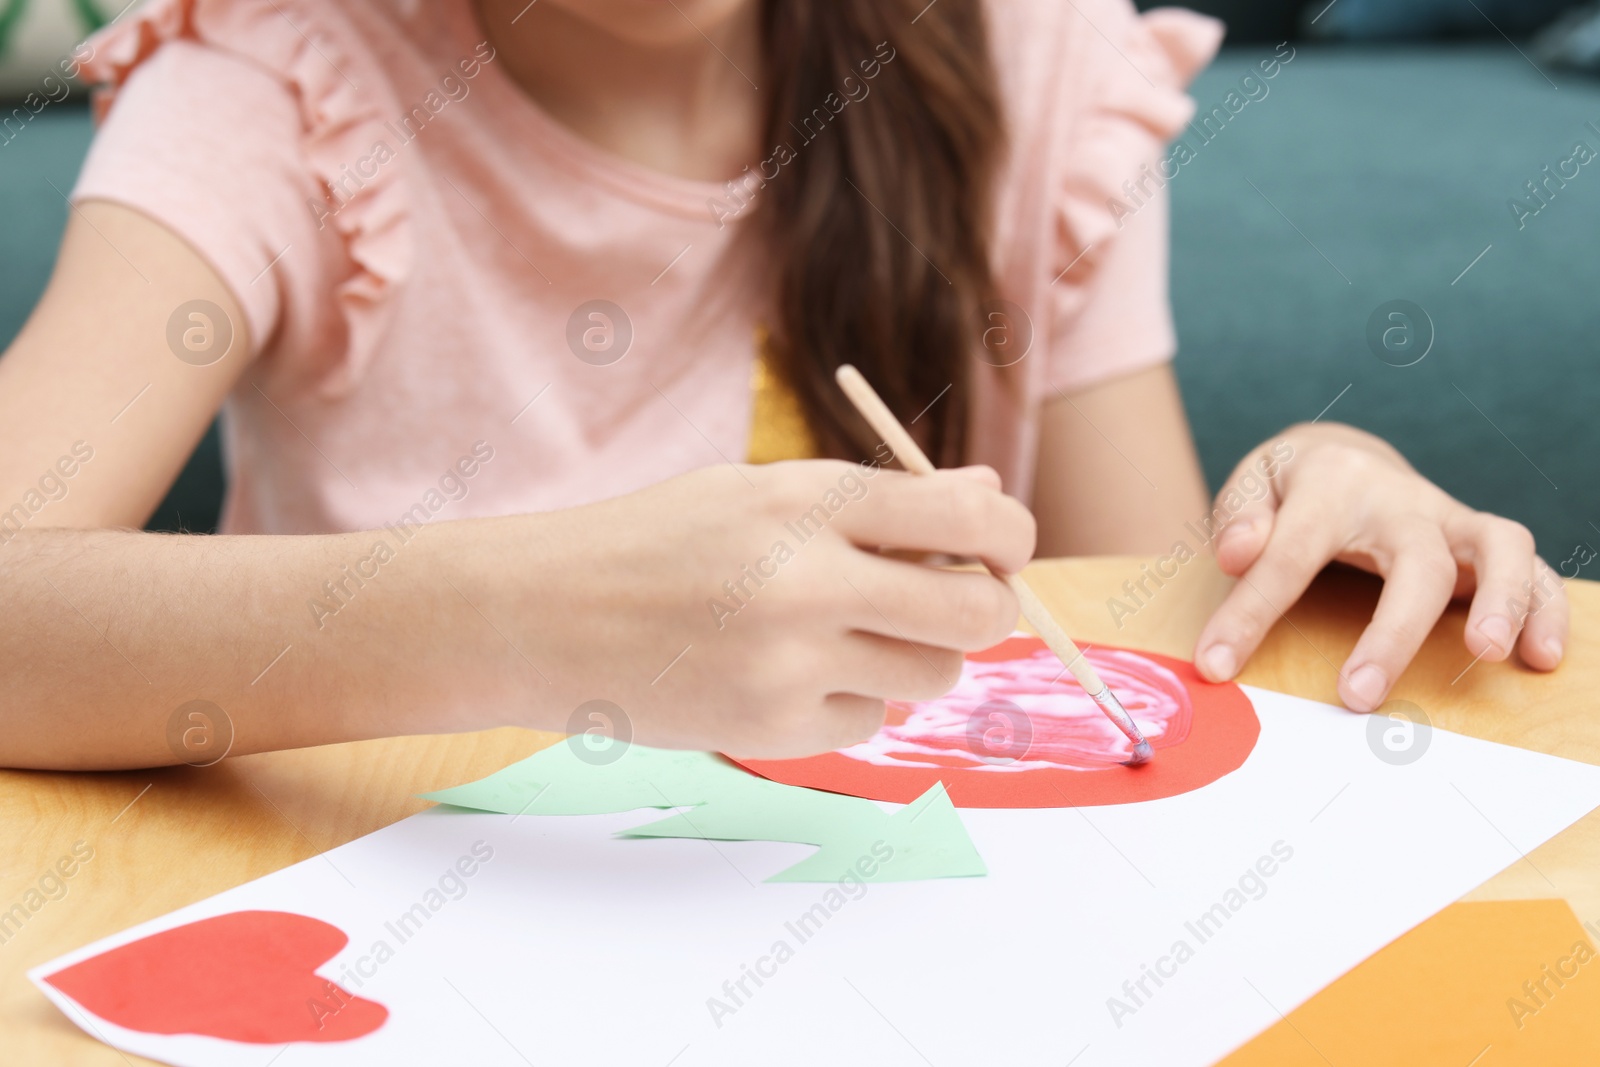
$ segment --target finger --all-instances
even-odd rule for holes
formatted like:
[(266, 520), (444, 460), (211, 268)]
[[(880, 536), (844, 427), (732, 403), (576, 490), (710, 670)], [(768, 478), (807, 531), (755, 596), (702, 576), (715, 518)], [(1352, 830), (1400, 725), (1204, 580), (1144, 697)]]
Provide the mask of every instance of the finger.
[(883, 725), (886, 712), (884, 700), (852, 693), (833, 693), (824, 697), (819, 708), (814, 704), (796, 708), (787, 716), (791, 728), (762, 730), (758, 735), (731, 745), (725, 750), (732, 758), (771, 760), (802, 758), (840, 749), (868, 739)]
[(1016, 596), (1005, 583), (984, 572), (943, 570), (886, 557), (864, 556), (862, 563), (847, 579), (857, 602), (855, 612), (846, 612), (846, 622), (852, 629), (942, 649), (970, 651), (991, 647), (1015, 631), (1020, 612)]
[(886, 708), (883, 700), (858, 694), (835, 693), (823, 698), (824, 717), (829, 726), (828, 736), (823, 739), (821, 751), (830, 751), (862, 742), (873, 736), (885, 722)]
[[(830, 520), (843, 536), (862, 546), (918, 550), (962, 557), (976, 557), (1004, 572), (1014, 573), (1031, 561), (1037, 534), (1033, 517), (1024, 504), (985, 485), (982, 479), (948, 470), (925, 476), (887, 471), (874, 474), (860, 500), (831, 514), (814, 515), (818, 507), (807, 513), (815, 519)], [(805, 516), (796, 521), (807, 530), (812, 529)]]
[(972, 465), (949, 469), (949, 473), (966, 477), (997, 491), (1002, 490), (1002, 480), (1000, 474), (992, 467), (985, 465)]
[(1465, 645), (1474, 659), (1503, 660), (1510, 655), (1529, 613), (1529, 602), (1536, 555), (1533, 535), (1521, 524), (1486, 513), (1468, 512), (1462, 519), (1447, 526), (1457, 558), (1470, 564), (1477, 580), (1464, 635)]
[(1240, 576), (1255, 563), (1269, 542), (1280, 501), (1276, 479), (1285, 456), (1292, 458), (1293, 452), (1284, 441), (1257, 449), (1245, 458), (1232, 472), (1213, 502), (1212, 521), (1220, 527), (1215, 543), (1214, 550), (1220, 569), (1233, 576)]
[(1340, 673), (1339, 693), (1346, 706), (1356, 711), (1370, 712), (1382, 705), (1394, 683), (1417, 652), (1450, 601), (1456, 584), (1457, 565), (1438, 526), (1424, 525), (1402, 534), (1403, 542), (1389, 546), (1393, 557), (1372, 619)]
[(1534, 576), (1532, 580), (1531, 612), (1525, 621), (1519, 645), (1522, 659), (1537, 670), (1554, 670), (1563, 658), (1570, 622), (1570, 606), (1564, 582), (1544, 560), (1536, 556), (1534, 560)]
[(948, 692), (960, 679), (964, 657), (960, 651), (915, 643), (868, 632), (856, 632), (848, 636), (832, 667), (831, 676), (842, 691), (884, 700), (911, 701), (931, 700)]
[(1226, 681), (1234, 676), (1279, 619), (1302, 594), (1333, 555), (1337, 541), (1332, 517), (1316, 504), (1296, 505), (1291, 499), (1276, 514), (1268, 542), (1253, 565), (1246, 571), (1204, 628), (1197, 644), (1196, 667), (1211, 681)]

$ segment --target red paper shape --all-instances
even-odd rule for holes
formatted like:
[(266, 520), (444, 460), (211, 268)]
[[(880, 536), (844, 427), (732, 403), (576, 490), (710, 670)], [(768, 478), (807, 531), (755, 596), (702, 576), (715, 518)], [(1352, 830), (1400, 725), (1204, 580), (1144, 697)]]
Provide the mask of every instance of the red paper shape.
[(375, 1031), (389, 1017), (385, 1006), (356, 996), (314, 972), (350, 940), (342, 930), (326, 922), (296, 914), (273, 911), (240, 911), (207, 918), (153, 934), (76, 963), (45, 977), (45, 981), (100, 1018), (130, 1030), (158, 1034), (194, 1034), (253, 1044), (348, 1041)]
[(1260, 725), (1249, 700), (1235, 683), (1209, 684), (1186, 662), (1151, 653), (1096, 646), (1085, 653), (1149, 737), (1157, 754), (1148, 765), (1123, 766), (1132, 748), (1039, 638), (1020, 633), (987, 650), (970, 653), (957, 689), (939, 700), (914, 704), (890, 702), (886, 724), (869, 743), (796, 761), (737, 760), (743, 767), (774, 781), (888, 802), (909, 803), (940, 781), (957, 807), (1017, 808), (1107, 805), (1168, 798), (1208, 785), (1242, 765), (1259, 737)]

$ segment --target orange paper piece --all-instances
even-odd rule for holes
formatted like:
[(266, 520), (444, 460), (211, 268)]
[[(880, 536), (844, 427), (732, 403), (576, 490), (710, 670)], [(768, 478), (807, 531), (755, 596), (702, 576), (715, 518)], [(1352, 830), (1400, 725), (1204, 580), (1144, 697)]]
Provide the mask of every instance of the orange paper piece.
[(1219, 1063), (1220, 1067), (1326, 1067), (1329, 1063), (1384, 1067), (1553, 1065), (1600, 1062), (1600, 958), (1588, 933), (1600, 938), (1600, 923), (1584, 929), (1565, 900), (1457, 902), (1389, 944)]

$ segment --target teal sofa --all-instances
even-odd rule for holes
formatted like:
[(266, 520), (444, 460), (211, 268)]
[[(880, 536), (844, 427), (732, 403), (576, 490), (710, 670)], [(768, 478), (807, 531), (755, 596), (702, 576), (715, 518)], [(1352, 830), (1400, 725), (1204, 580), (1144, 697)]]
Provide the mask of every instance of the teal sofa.
[[(1173, 181), (1173, 299), (1180, 338), (1178, 372), (1209, 480), (1216, 485), (1243, 450), (1289, 422), (1325, 415), (1373, 431), (1397, 445), (1417, 468), (1467, 504), (1518, 518), (1533, 530), (1545, 558), (1560, 566), (1580, 544), (1600, 547), (1600, 161), (1583, 166), (1532, 216), (1513, 214), (1512, 199), (1537, 206), (1524, 185), (1558, 169), (1580, 139), (1600, 153), (1600, 82), (1578, 75), (1540, 71), (1504, 39), (1465, 45), (1370, 47), (1297, 45), (1296, 58)], [(1379, 307), (1397, 299), (1420, 304), (1433, 324), (1433, 346), (1418, 363), (1369, 342), (1369, 321)], [(1191, 90), (1204, 110), (1215, 106), (1253, 63), (1274, 50), (1264, 44), (1226, 50)]]
[[(1581, 543), (1600, 545), (1600, 361), (1596, 357), (1600, 318), (1600, 161), (1585, 166), (1520, 223), (1507, 202), (1533, 203), (1524, 185), (1559, 167), (1580, 139), (1599, 149), (1600, 82), (1536, 69), (1506, 41), (1466, 45), (1382, 48), (1296, 44), (1295, 58), (1170, 183), (1174, 206), (1173, 296), (1182, 348), (1177, 367), (1209, 479), (1215, 487), (1245, 449), (1289, 423), (1323, 414), (1375, 431), (1395, 443), (1419, 469), (1466, 502), (1518, 518), (1534, 530), (1544, 555), (1558, 565)], [(83, 110), (50, 108), (0, 152), (0, 344), (13, 336), (44, 285), (68, 208), (53, 187), (68, 189), (91, 134)], [(210, 529), (223, 483), (214, 437), (208, 438), (152, 524), (161, 528)], [(1369, 318), (1395, 299), (1419, 304), (1432, 324), (1433, 342), (1419, 362), (1368, 341)], [(1272, 43), (1227, 48), (1192, 89), (1203, 110), (1221, 106), (1242, 75), (1276, 49)]]

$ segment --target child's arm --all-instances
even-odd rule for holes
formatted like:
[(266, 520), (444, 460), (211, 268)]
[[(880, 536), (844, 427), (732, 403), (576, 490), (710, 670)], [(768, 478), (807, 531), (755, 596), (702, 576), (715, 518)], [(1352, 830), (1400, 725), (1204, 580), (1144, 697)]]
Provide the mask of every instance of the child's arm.
[[(103, 529), (143, 523), (250, 358), (238, 304), (199, 256), (159, 225), (125, 208), (91, 203), (75, 214), (49, 292), (0, 366), (0, 766), (91, 769), (180, 762), (168, 730), (185, 703), (209, 700), (232, 724), (234, 754), (394, 734), (516, 725), (564, 731), (581, 704), (600, 698), (620, 706), (625, 731), (641, 742), (771, 757), (814, 753), (867, 737), (881, 723), (884, 699), (923, 699), (945, 691), (959, 677), (961, 650), (985, 647), (1011, 631), (1019, 610), (1010, 590), (987, 574), (942, 571), (879, 555), (878, 546), (986, 558), (1005, 570), (1021, 569), (1034, 552), (1034, 520), (986, 468), (921, 477), (824, 461), (698, 470), (635, 494), (563, 512), (420, 526), (402, 541), (391, 531), (308, 537), (191, 537)], [(237, 351), (206, 367), (177, 359), (166, 341), (171, 310), (192, 299), (211, 300), (235, 323)]]
[[(162, 498), (230, 390), (252, 360), (252, 340), (234, 298), (210, 267), (182, 241), (148, 217), (118, 205), (93, 201), (72, 212), (51, 282), (35, 311), (0, 362), (0, 540), (22, 528), (142, 526)], [(197, 300), (222, 310), (218, 322), (179, 316), (176, 344), (189, 361), (178, 357), (168, 335), (175, 311)], [(231, 325), (232, 344), (224, 357), (208, 365), (204, 344), (225, 335)]]
[(624, 736), (661, 746), (711, 748), (771, 758), (820, 752), (868, 737), (882, 722), (883, 699), (927, 699), (946, 691), (961, 674), (961, 651), (986, 647), (1011, 632), (1019, 610), (1010, 589), (987, 574), (939, 570), (878, 555), (876, 545), (984, 557), (1006, 570), (1021, 569), (1033, 552), (1033, 520), (985, 468), (921, 478), (837, 461), (699, 470), (634, 494), (568, 511), (417, 526), (403, 545), (388, 531), (312, 537), (207, 537), (76, 530), (24, 531), (0, 552), (0, 693), (4, 694), (0, 766), (84, 769), (175, 763), (185, 757), (168, 734), (175, 712), (197, 698), (218, 706), (233, 726), (235, 754), (396, 734), (457, 731), (511, 725), (566, 731), (579, 705), (600, 698), (620, 707)]
[[(505, 723), (523, 677), (490, 645), (497, 637), (441, 579), (450, 572), (465, 595), (489, 603), (466, 565), (439, 571), (440, 558), (462, 547), (464, 530), (427, 530), (335, 615), (316, 618), (307, 606), (314, 599), (340, 605), (321, 591), (321, 582), (346, 580), (342, 569), (370, 556), (371, 534), (295, 538), (170, 536), (119, 531), (25, 530), (0, 550), (0, 692), (4, 692), (0, 763), (14, 767), (90, 769), (168, 764), (187, 758), (182, 744), (174, 747), (167, 728), (178, 708), (196, 699), (217, 705), (235, 733), (232, 754), (393, 734), (436, 732)], [(501, 624), (526, 642), (525, 629), (502, 617)], [(224, 735), (231, 729), (220, 720), (210, 725)]]
[(1166, 364), (1113, 379), (1067, 396), (1048, 394), (1041, 413), (1041, 436), (1033, 508), (1039, 524), (1039, 555), (1046, 556), (1109, 554), (1164, 554), (1185, 534), (1185, 523), (1200, 521), (1209, 511), (1206, 489), (1179, 391), (1170, 366)]

